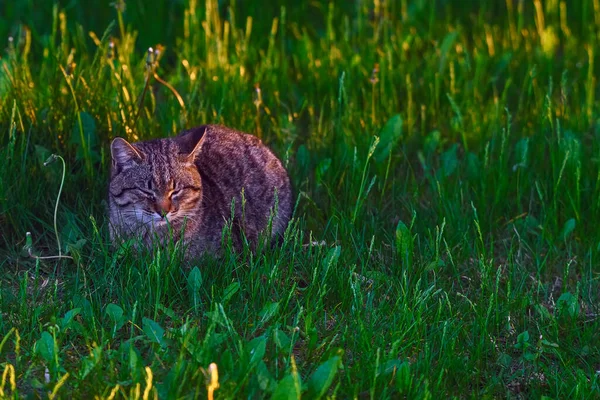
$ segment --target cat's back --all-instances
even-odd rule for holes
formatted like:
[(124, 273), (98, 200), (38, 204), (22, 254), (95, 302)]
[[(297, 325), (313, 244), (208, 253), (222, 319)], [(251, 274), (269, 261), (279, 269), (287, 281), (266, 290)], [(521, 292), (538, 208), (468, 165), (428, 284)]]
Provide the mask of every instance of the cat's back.
[(202, 146), (198, 163), (201, 170), (210, 170), (219, 175), (226, 175), (233, 179), (237, 178), (239, 182), (253, 175), (264, 175), (272, 179), (278, 177), (285, 182), (289, 181), (287, 173), (281, 162), (277, 157), (258, 137), (220, 125), (207, 125), (203, 127), (204, 131), (202, 141)]
[(202, 140), (202, 154), (207, 157), (222, 155), (236, 156), (229, 160), (238, 162), (240, 156), (257, 155), (255, 154), (266, 153), (274, 157), (272, 153), (263, 143), (258, 137), (221, 125), (203, 125), (204, 132)]
[(196, 162), (204, 183), (207, 187), (207, 203), (221, 210), (218, 214), (229, 214), (232, 198), (240, 205), (242, 201), (240, 194), (244, 194), (245, 203), (246, 235), (255, 236), (260, 229), (264, 229), (268, 217), (276, 205), (278, 215), (273, 222), (274, 234), (282, 234), (291, 216), (292, 208), (292, 189), (286, 169), (277, 157), (258, 137), (219, 125), (207, 125), (203, 127), (202, 147)]

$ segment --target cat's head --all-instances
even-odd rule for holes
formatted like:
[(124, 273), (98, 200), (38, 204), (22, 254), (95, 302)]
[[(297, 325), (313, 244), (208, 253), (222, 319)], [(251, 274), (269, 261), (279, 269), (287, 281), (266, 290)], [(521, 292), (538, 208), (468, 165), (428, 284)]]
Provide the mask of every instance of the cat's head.
[(115, 138), (111, 144), (112, 167), (109, 188), (110, 219), (113, 226), (120, 234), (144, 233), (165, 230), (168, 224), (177, 230), (186, 221), (188, 223), (199, 217), (198, 213), (202, 196), (202, 183), (195, 161), (203, 145), (197, 132), (191, 131), (175, 138), (161, 139), (135, 143), (131, 143), (121, 138)]

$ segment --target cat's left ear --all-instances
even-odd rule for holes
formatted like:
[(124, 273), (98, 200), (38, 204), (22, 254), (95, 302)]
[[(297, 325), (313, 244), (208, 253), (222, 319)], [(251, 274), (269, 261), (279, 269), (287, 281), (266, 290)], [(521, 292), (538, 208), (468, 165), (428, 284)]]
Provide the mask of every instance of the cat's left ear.
[(175, 139), (179, 146), (183, 154), (187, 154), (187, 158), (189, 162), (194, 163), (195, 160), (200, 153), (204, 142), (203, 138), (206, 130), (206, 126), (202, 126), (183, 132)]

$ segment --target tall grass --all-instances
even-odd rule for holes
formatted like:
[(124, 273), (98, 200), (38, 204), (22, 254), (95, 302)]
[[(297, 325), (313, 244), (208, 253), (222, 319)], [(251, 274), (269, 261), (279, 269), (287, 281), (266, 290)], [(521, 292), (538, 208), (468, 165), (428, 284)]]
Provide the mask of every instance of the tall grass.
[[(177, 397), (280, 398), (516, 397), (591, 398), (599, 396), (599, 279), (596, 257), (600, 242), (600, 181), (597, 90), (600, 8), (595, 0), (478, 2), (409, 0), (344, 2), (132, 1), (87, 5), (60, 1), (38, 4), (28, 0), (2, 4), (0, 78), (0, 322), (0, 396), (97, 396), (101, 398)], [(118, 135), (134, 141), (173, 135), (183, 129), (203, 123), (220, 123), (259, 135), (285, 162), (297, 193), (295, 217), (280, 246), (182, 265), (178, 247), (139, 254), (128, 248), (112, 249), (106, 235), (105, 203), (110, 139)], [(43, 165), (52, 153), (65, 158), (67, 171), (54, 230), (54, 214), (62, 173), (59, 164)], [(44, 260), (33, 256), (67, 255), (73, 259)]]

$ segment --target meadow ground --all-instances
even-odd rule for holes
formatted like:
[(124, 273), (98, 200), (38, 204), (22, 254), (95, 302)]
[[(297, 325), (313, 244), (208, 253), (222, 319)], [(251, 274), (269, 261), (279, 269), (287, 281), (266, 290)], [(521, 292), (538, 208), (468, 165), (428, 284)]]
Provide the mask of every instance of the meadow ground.
[[(490, 398), (494, 397), (587, 399), (600, 397), (600, 108), (597, 101), (600, 46), (600, 4), (597, 0), (415, 1), (230, 1), (204, 0), (86, 2), (18, 0), (0, 6), (0, 397), (209, 398), (218, 368), (217, 398)], [(118, 135), (133, 140), (167, 136), (203, 123), (221, 123), (259, 135), (285, 161), (297, 193), (295, 216), (282, 246), (204, 259), (187, 268), (179, 262), (179, 250), (142, 254), (109, 247), (105, 213), (110, 139)], [(50, 164), (43, 165), (52, 153), (64, 158)]]

